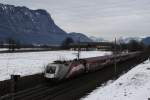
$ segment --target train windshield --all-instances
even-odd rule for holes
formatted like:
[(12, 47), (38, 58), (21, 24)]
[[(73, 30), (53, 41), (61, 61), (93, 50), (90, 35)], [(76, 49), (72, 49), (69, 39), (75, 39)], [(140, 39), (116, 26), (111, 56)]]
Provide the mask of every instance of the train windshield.
[(54, 74), (56, 70), (56, 67), (54, 66), (48, 66), (46, 72), (49, 73)]

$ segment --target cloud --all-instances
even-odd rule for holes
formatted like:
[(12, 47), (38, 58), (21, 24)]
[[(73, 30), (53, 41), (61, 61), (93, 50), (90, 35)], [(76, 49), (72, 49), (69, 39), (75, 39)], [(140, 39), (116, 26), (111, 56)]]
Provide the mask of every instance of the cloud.
[(148, 0), (1, 0), (0, 2), (3, 3), (11, 4), (15, 5), (26, 6), (33, 9), (37, 9), (40, 8), (48, 10), (57, 24), (65, 30), (69, 32), (75, 31), (76, 32), (82, 32), (88, 35), (92, 35), (99, 36), (110, 39), (114, 38), (114, 36), (118, 37), (123, 36), (146, 36), (150, 35), (150, 27), (149, 29), (150, 23), (150, 1)]

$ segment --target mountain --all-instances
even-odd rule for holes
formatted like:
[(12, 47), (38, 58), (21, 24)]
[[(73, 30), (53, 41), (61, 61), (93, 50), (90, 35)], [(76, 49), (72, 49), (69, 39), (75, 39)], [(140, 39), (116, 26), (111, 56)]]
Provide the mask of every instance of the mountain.
[(138, 42), (142, 41), (142, 38), (138, 37), (122, 37), (118, 39), (117, 42), (120, 43), (128, 43), (132, 40), (138, 41)]
[(59, 44), (67, 37), (67, 33), (56, 25), (48, 12), (44, 10), (40, 9), (36, 10), (32, 10), (25, 7), (16, 7), (12, 5), (8, 5), (0, 4), (0, 40), (3, 41), (7, 41), (8, 38), (12, 38), (16, 40), (18, 40), (22, 43), (29, 44)]
[(149, 45), (150, 47), (150, 37), (145, 37), (147, 38), (143, 38), (142, 42), (146, 45)]
[(103, 38), (91, 36), (92, 37), (88, 37), (94, 42), (105, 42), (108, 41), (103, 39)]
[(85, 35), (81, 33), (71, 32), (73, 33), (69, 33), (68, 36), (69, 37), (73, 39), (75, 43), (76, 42), (93, 42), (90, 38)]
[(3, 41), (4, 43), (10, 39), (17, 40), (15, 41), (20, 41), (21, 44), (34, 44), (55, 45), (59, 45), (68, 37), (74, 38), (72, 39), (77, 42), (79, 39), (80, 37), (80, 42), (92, 42), (92, 40), (90, 39), (85, 35), (81, 33), (77, 33), (73, 32), (74, 33), (68, 33), (66, 32), (55, 24), (55, 23), (48, 12), (42, 9), (34, 10), (32, 10), (26, 7), (22, 7), (18, 6), (8, 5), (0, 4), (0, 42)]

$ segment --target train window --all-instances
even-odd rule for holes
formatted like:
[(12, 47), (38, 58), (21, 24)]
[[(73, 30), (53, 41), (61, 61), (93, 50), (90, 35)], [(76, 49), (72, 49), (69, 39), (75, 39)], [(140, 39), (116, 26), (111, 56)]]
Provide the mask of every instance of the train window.
[(54, 74), (56, 70), (56, 67), (52, 66), (49, 67), (48, 66), (46, 72), (49, 73)]

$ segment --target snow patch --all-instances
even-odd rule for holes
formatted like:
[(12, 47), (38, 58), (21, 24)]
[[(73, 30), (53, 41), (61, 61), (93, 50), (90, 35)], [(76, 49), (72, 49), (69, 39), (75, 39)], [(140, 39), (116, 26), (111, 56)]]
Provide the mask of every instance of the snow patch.
[(140, 64), (134, 68), (129, 71), (129, 72), (125, 74), (115, 81), (107, 85), (100, 87), (92, 92), (91, 94), (86, 97), (81, 99), (82, 100), (148, 100), (149, 97), (150, 99), (150, 70), (147, 69), (150, 68), (150, 60), (149, 62), (148, 60), (141, 64)]
[[(11, 74), (18, 74), (22, 76), (30, 75), (43, 72), (45, 67), (47, 64), (52, 62), (56, 60), (71, 60), (77, 57), (76, 56), (74, 53), (77, 53), (77, 51), (46, 51), (44, 52), (35, 52), (17, 53), (6, 53), (0, 54), (0, 81), (4, 80), (9, 79)], [(81, 52), (81, 58), (94, 57), (98, 56), (102, 56), (106, 54), (111, 54), (111, 52), (97, 51), (85, 51)]]

